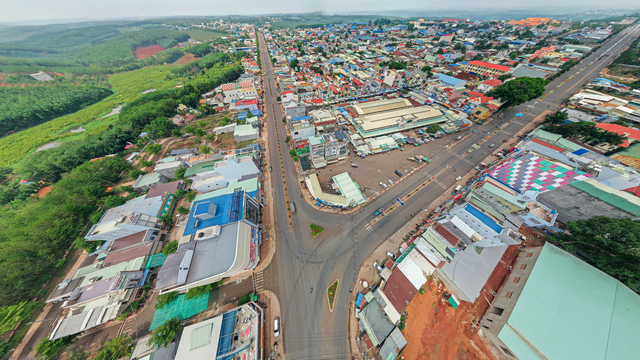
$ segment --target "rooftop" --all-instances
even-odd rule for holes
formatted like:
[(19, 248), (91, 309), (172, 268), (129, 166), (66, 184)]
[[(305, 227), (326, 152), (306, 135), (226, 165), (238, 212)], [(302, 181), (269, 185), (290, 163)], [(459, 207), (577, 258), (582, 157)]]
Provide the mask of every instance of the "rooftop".
[(640, 329), (640, 296), (615, 279), (598, 270), (570, 254), (547, 243), (540, 254), (506, 325), (501, 330), (498, 336), (516, 356), (522, 359), (531, 359), (535, 349), (549, 359), (629, 359), (637, 357), (636, 337)]

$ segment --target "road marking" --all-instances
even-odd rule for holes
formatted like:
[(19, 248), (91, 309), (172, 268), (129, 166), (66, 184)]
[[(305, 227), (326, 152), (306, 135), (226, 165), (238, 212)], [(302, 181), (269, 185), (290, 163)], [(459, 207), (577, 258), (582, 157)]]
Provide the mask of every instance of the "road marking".
[(253, 282), (254, 292), (258, 292), (263, 290), (264, 288), (264, 278), (263, 271), (258, 271), (260, 272), (254, 272), (253, 277)]
[(368, 223), (367, 223), (364, 228), (369, 232), (373, 231), (372, 230), (372, 226)]

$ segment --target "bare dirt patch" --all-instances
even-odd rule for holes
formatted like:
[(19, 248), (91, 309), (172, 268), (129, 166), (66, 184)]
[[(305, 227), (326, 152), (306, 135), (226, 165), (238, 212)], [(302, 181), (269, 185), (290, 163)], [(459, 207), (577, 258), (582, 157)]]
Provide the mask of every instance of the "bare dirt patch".
[(195, 61), (196, 60), (197, 60), (194, 55), (189, 53), (185, 53), (185, 55), (176, 61), (174, 64), (180, 65), (184, 65)]
[(491, 290), (497, 291), (508, 275), (510, 271), (507, 267), (513, 265), (518, 252), (518, 246), (510, 246), (505, 253), (487, 282), (480, 295), (474, 304), (463, 302), (456, 310), (443, 299), (446, 289), (442, 283), (431, 278), (423, 287), (424, 293), (418, 294), (406, 308), (407, 317), (403, 334), (409, 343), (399, 358), (410, 359), (441, 359), (445, 360), (464, 359), (473, 359), (484, 360), (501, 358), (499, 354), (483, 336), (479, 336), (475, 327), (489, 307), (489, 303), (492, 299)]
[(159, 52), (164, 50), (163, 46), (157, 45), (151, 45), (153, 46), (143, 47), (139, 48), (135, 50), (135, 55), (138, 59), (142, 59), (151, 56), (155, 55)]

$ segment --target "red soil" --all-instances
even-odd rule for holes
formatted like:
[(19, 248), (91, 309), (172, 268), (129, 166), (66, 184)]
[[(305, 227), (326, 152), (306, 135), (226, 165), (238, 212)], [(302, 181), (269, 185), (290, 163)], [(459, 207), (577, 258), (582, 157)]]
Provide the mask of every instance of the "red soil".
[(154, 45), (152, 46), (151, 46), (139, 48), (135, 50), (135, 54), (138, 59), (142, 59), (156, 54), (159, 52), (165, 50), (159, 45)]
[(477, 334), (477, 329), (471, 324), (477, 324), (489, 307), (489, 302), (493, 300), (492, 290), (497, 292), (510, 273), (507, 267), (515, 262), (518, 252), (518, 246), (510, 246), (494, 270), (474, 304), (463, 302), (456, 310), (441, 298), (446, 290), (444, 285), (439, 289), (440, 283), (433, 279), (423, 286), (425, 294), (417, 294), (406, 309), (407, 315), (406, 326), (403, 333), (408, 342), (408, 344), (398, 359), (412, 360), (424, 359), (453, 360), (460, 359), (479, 360), (500, 359), (500, 355), (484, 337)]

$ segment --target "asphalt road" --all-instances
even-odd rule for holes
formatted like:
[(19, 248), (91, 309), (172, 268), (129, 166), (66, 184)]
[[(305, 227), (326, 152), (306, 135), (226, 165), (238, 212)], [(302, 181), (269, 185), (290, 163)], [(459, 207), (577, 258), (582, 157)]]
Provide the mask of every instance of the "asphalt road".
[[(382, 242), (399, 229), (410, 219), (412, 213), (418, 213), (442, 195), (444, 189), (433, 181), (394, 212), (370, 227), (364, 228), (372, 220), (375, 209), (391, 206), (396, 199), (405, 195), (432, 176), (448, 187), (455, 183), (455, 178), (471, 171), (481, 160), (481, 156), (461, 156), (484, 136), (482, 130), (494, 130), (500, 121), (494, 120), (482, 125), (473, 125), (476, 132), (448, 150), (442, 149), (433, 155), (431, 164), (400, 182), (355, 213), (349, 215), (324, 213), (306, 204), (298, 184), (294, 165), (284, 141), (286, 134), (281, 120), (283, 116), (280, 106), (275, 100), (277, 96), (277, 86), (263, 36), (259, 33), (265, 95), (264, 101), (269, 139), (269, 165), (273, 166), (272, 181), (277, 249), (274, 259), (264, 272), (265, 288), (274, 292), (278, 296), (282, 311), (282, 335), (280, 339), (288, 359), (352, 359), (348, 340), (349, 290), (354, 284), (354, 278), (362, 262), (372, 262), (370, 255)], [(582, 86), (597, 76), (599, 71), (612, 61), (640, 32), (635, 26), (632, 30), (624, 31), (608, 41), (595, 53), (548, 85), (547, 91), (564, 84), (525, 113), (526, 105), (534, 104), (534, 101), (504, 112), (504, 119), (509, 120), (518, 112), (524, 113), (523, 117), (510, 124), (483, 145), (477, 152), (490, 152), (487, 147), (492, 143), (499, 144), (516, 133), (534, 118), (546, 110), (554, 110)], [(336, 279), (340, 280), (334, 313), (329, 312), (325, 288)], [(285, 196), (285, 185), (281, 177), (284, 170), (289, 198), (295, 202), (297, 211), (292, 217), (293, 225), (290, 229)], [(326, 230), (314, 239), (308, 230), (311, 223), (321, 226)], [(277, 142), (281, 144), (284, 169), (280, 165)], [(604, 52), (611, 55), (597, 60)], [(280, 136), (276, 137), (276, 125)], [(452, 142), (456, 135), (450, 135)]]

